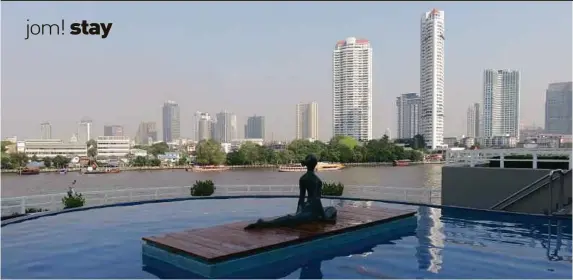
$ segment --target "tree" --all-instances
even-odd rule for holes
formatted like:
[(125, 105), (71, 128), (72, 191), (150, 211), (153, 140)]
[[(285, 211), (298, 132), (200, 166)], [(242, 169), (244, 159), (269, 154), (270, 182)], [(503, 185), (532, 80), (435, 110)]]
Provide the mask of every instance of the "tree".
[(169, 151), (169, 146), (164, 142), (160, 142), (151, 145), (148, 150), (148, 152), (155, 156), (159, 155), (160, 154), (164, 154)]
[(187, 155), (181, 155), (179, 161), (178, 160), (178, 165), (187, 165), (189, 163), (189, 159)]
[(205, 165), (218, 165), (223, 164), (226, 160), (226, 155), (222, 149), (221, 145), (217, 141), (211, 140), (202, 140), (197, 144), (196, 151), (196, 160), (198, 164)]
[(36, 154), (34, 154), (30, 159), (30, 161), (34, 162), (38, 162), (40, 161)]
[(413, 139), (412, 148), (416, 150), (421, 150), (425, 149), (426, 146), (424, 136), (420, 134), (418, 134), (413, 137)]
[(0, 161), (2, 170), (3, 169), (14, 169), (14, 166), (11, 158), (9, 155), (2, 153), (1, 155), (1, 159)]
[(58, 155), (52, 159), (52, 164), (57, 168), (62, 168), (68, 165), (70, 161), (70, 159), (62, 156), (60, 155)]
[(42, 159), (44, 163), (44, 165), (46, 168), (50, 168), (52, 164), (52, 159), (49, 157), (45, 157)]
[(147, 158), (142, 156), (137, 156), (131, 161), (131, 165), (134, 166), (147, 166), (148, 164)]
[(95, 139), (91, 139), (86, 142), (87, 150), (87, 155), (90, 157), (95, 158), (97, 155), (97, 141), (93, 140)]
[(4, 140), (0, 142), (1, 144), (0, 143), (1, 148), (1, 152), (3, 153), (7, 151), (7, 146), (12, 145), (10, 144), (14, 144), (10, 141), (6, 141)]
[(28, 156), (24, 153), (17, 152), (10, 155), (11, 163), (13, 167), (13, 168), (17, 168), (24, 167), (28, 162)]

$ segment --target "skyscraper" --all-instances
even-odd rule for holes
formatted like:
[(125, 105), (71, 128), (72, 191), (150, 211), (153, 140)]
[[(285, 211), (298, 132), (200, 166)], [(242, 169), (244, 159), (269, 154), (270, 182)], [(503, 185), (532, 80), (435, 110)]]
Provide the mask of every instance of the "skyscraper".
[(337, 42), (333, 54), (333, 132), (334, 136), (350, 136), (361, 141), (367, 141), (372, 139), (372, 49), (369, 41), (364, 39), (358, 39), (350, 37), (345, 40)]
[(420, 54), (420, 91), (422, 107), (420, 128), (421, 133), (424, 137), (427, 147), (434, 149), (443, 146), (444, 120), (444, 45), (445, 41), (444, 32), (444, 12), (434, 9), (424, 14), (421, 19)]
[(312, 102), (307, 104), (297, 104), (296, 109), (296, 139), (318, 139), (318, 125), (317, 104), (316, 102)]
[(549, 84), (546, 94), (545, 115), (545, 132), (552, 134), (561, 134), (572, 135), (572, 82), (562, 82), (560, 83), (553, 83)]
[(467, 120), (466, 118), (467, 128), (467, 137), (479, 137), (480, 135), (480, 107), (479, 103), (474, 103), (474, 104), (468, 107), (467, 112)]
[(487, 69), (484, 71), (483, 86), (483, 133), (482, 137), (509, 136), (519, 138), (520, 102), (520, 75), (519, 71), (513, 70), (503, 70)]
[(141, 144), (149, 145), (152, 144), (157, 141), (157, 126), (155, 122), (141, 122), (138, 128), (138, 130), (135, 139), (136, 143)]
[(163, 106), (162, 114), (163, 120), (163, 142), (172, 142), (175, 140), (180, 139), (180, 112), (179, 107), (177, 103), (173, 101), (166, 101)]
[(52, 128), (50, 123), (49, 122), (45, 122), (40, 125), (41, 135), (41, 139), (52, 139)]
[(217, 114), (216, 117), (215, 131), (216, 131), (214, 139), (222, 143), (230, 143), (232, 140), (237, 139), (237, 119), (235, 114), (224, 111)]
[(264, 116), (255, 116), (248, 117), (247, 122), (245, 126), (245, 139), (264, 139), (265, 137), (265, 120)]
[(196, 137), (197, 141), (207, 140), (212, 139), (214, 135), (213, 130), (214, 129), (213, 120), (209, 114), (205, 112), (197, 112), (196, 115), (197, 120), (196, 129)]
[(77, 136), (78, 134), (78, 142), (83, 143), (85, 143), (91, 139), (91, 132), (92, 120), (88, 117), (83, 117), (80, 122), (79, 124), (78, 131)]
[(124, 136), (123, 133), (123, 126), (119, 125), (105, 125), (104, 128), (104, 136)]
[(416, 93), (407, 93), (401, 95), (396, 99), (397, 115), (397, 138), (402, 139), (408, 138), (412, 138), (419, 133), (420, 118), (421, 106), (421, 100), (420, 96)]

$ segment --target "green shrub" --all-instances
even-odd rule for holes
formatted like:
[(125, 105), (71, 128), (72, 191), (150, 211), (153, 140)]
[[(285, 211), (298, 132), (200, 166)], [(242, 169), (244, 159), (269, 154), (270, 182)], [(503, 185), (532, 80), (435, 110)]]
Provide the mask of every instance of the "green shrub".
[(31, 208), (26, 208), (26, 213), (35, 213), (49, 211), (48, 209), (39, 208), (29, 207)]
[(205, 180), (207, 181), (196, 181), (196, 183), (191, 187), (190, 192), (192, 196), (211, 196), (214, 192), (216, 188), (214, 185), (213, 181), (209, 180)]
[(322, 195), (331, 196), (341, 196), (343, 192), (344, 188), (344, 185), (341, 183), (340, 182), (336, 183), (332, 183), (324, 182), (322, 188)]
[(70, 190), (65, 197), (62, 198), (62, 202), (64, 206), (64, 210), (65, 209), (80, 207), (84, 206), (85, 202), (85, 198), (83, 197), (81, 193), (77, 193)]

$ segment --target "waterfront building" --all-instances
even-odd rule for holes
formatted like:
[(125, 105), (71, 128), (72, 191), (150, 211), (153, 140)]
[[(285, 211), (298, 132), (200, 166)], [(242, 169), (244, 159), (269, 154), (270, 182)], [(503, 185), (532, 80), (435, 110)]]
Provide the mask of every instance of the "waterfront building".
[(487, 69), (484, 71), (483, 86), (483, 123), (484, 130), (483, 137), (489, 138), (497, 136), (507, 136), (514, 137), (519, 140), (520, 134), (519, 120), (520, 118), (520, 75), (519, 71), (513, 70), (505, 70)]
[(17, 146), (18, 152), (23, 152), (30, 157), (35, 156), (39, 158), (50, 157), (55, 157), (59, 155), (70, 158), (77, 156), (87, 156), (87, 146), (83, 143), (65, 143), (59, 139), (29, 139), (22, 141), (18, 141)]
[(264, 139), (265, 137), (265, 120), (264, 116), (257, 116), (255, 115), (247, 118), (247, 123), (245, 126), (244, 138), (251, 139)]
[(52, 127), (50, 123), (49, 122), (45, 122), (40, 125), (41, 135), (41, 139), (52, 139)]
[(418, 93), (406, 93), (402, 94), (396, 98), (397, 116), (397, 138), (399, 139), (412, 138), (419, 133), (420, 118), (421, 108), (421, 99)]
[(354, 37), (350, 37), (345, 40), (338, 41), (333, 52), (333, 130), (334, 136), (350, 136), (360, 141), (367, 141), (372, 139), (372, 48), (370, 42), (365, 39), (358, 39)]
[(546, 94), (545, 111), (545, 132), (549, 134), (555, 134), (572, 135), (572, 102), (573, 104), (572, 95), (572, 82), (562, 82), (560, 83), (553, 83), (549, 84)]
[(124, 136), (124, 133), (123, 126), (119, 125), (105, 125), (104, 128), (104, 136)]
[(180, 138), (180, 112), (178, 104), (173, 101), (169, 100), (164, 103), (162, 110), (163, 132), (163, 142), (169, 143)]
[(96, 138), (97, 148), (97, 153), (98, 157), (123, 157), (127, 156), (130, 152), (131, 144), (129, 137), (123, 136), (100, 136)]
[(305, 104), (301, 103), (296, 105), (296, 139), (318, 139), (318, 123), (317, 102), (310, 102), (312, 103)]
[(466, 121), (467, 135), (465, 136), (474, 138), (480, 136), (480, 107), (479, 103), (474, 103), (474, 104), (468, 107), (467, 112)]
[(432, 149), (440, 148), (443, 144), (444, 130), (444, 74), (445, 16), (444, 12), (434, 9), (424, 14), (421, 19), (420, 54), (420, 92), (422, 108), (421, 110), (420, 127), (421, 132), (426, 142), (426, 146)]

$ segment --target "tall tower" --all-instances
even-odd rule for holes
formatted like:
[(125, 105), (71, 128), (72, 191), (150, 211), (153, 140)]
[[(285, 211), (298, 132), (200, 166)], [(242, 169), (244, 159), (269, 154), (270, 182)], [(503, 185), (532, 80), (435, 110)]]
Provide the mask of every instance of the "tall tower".
[(204, 112), (196, 112), (197, 123), (196, 124), (196, 137), (197, 141), (208, 140), (212, 138), (213, 134), (213, 121), (211, 117), (208, 113)]
[(235, 114), (224, 111), (216, 114), (215, 135), (214, 139), (222, 143), (229, 143), (233, 140), (237, 139), (237, 119)]
[(420, 96), (416, 93), (408, 93), (400, 95), (396, 100), (397, 114), (397, 138), (399, 139), (412, 138), (419, 133), (420, 118), (421, 106), (421, 100)]
[(420, 68), (420, 92), (422, 100), (421, 124), (421, 133), (424, 137), (427, 147), (434, 149), (441, 147), (443, 144), (444, 122), (444, 47), (445, 43), (444, 30), (444, 12), (434, 9), (424, 14), (421, 19)]
[(92, 139), (91, 134), (92, 121), (91, 118), (87, 117), (83, 117), (80, 122), (79, 124), (78, 135), (78, 142), (82, 143), (86, 143), (88, 141)]
[(545, 133), (560, 134), (572, 135), (572, 82), (562, 82), (560, 83), (553, 83), (549, 84), (546, 94), (545, 115)]
[(41, 139), (52, 139), (52, 128), (50, 123), (49, 122), (45, 122), (40, 125), (41, 135)]
[(369, 41), (364, 39), (358, 39), (350, 37), (345, 40), (337, 42), (333, 54), (333, 132), (334, 136), (350, 136), (361, 141), (367, 141), (372, 139), (372, 49)]
[(483, 107), (484, 137), (505, 136), (512, 136), (519, 139), (520, 107), (520, 75), (519, 71), (513, 70), (503, 70), (487, 69), (484, 72), (483, 85)]
[(177, 103), (169, 100), (164, 103), (162, 111), (163, 125), (163, 142), (172, 142), (175, 140), (180, 139), (180, 112), (179, 107)]
[(467, 127), (466, 136), (469, 137), (479, 137), (480, 135), (480, 107), (479, 103), (474, 103), (473, 105), (469, 106), (467, 110), (466, 123), (466, 129)]
[(318, 125), (317, 104), (316, 102), (312, 102), (307, 104), (297, 104), (296, 109), (296, 139), (318, 139)]
[(247, 123), (245, 126), (245, 134), (244, 138), (247, 139), (265, 139), (265, 120), (264, 116), (257, 116), (255, 115), (247, 118)]

